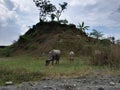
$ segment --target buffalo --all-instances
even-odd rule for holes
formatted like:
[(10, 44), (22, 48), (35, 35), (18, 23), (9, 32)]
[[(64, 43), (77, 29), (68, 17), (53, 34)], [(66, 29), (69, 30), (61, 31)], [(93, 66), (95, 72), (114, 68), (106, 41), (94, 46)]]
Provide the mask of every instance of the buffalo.
[(73, 51), (70, 51), (69, 56), (70, 63), (71, 62), (75, 61), (74, 60), (74, 55), (75, 55)]
[(59, 64), (59, 62), (61, 51), (59, 50), (54, 49), (50, 51), (49, 52), (48, 58), (45, 63), (45, 64), (47, 67), (50, 63), (51, 61), (53, 66), (54, 65), (54, 61), (56, 61), (55, 64)]

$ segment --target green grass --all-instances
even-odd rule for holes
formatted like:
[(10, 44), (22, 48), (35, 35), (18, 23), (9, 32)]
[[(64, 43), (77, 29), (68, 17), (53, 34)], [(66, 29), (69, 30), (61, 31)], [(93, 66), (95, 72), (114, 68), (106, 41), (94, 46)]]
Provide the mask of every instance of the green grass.
[(120, 71), (118, 70), (114, 70), (114, 71), (107, 67), (105, 67), (91, 66), (86, 63), (88, 58), (76, 57), (75, 56), (75, 61), (72, 63), (70, 63), (67, 57), (62, 57), (59, 65), (53, 65), (55, 66), (49, 65), (50, 66), (45, 66), (45, 61), (46, 57), (39, 57), (39, 58), (28, 56), (23, 56), (21, 57), (16, 57), (0, 58), (0, 85), (5, 85), (3, 84), (7, 81), (13, 81), (15, 83), (19, 83), (29, 81), (36, 81), (41, 80), (41, 79), (46, 77), (55, 78), (59, 78), (64, 77), (64, 78), (68, 77), (79, 76), (79, 77), (87, 75), (93, 75), (100, 74), (101, 72), (105, 74), (120, 73)]

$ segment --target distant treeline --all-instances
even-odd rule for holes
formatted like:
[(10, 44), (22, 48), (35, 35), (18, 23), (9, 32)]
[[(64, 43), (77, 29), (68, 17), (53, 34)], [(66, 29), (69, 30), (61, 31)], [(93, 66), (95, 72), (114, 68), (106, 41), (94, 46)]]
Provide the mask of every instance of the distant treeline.
[(0, 48), (5, 48), (9, 46), (7, 46), (0, 46)]

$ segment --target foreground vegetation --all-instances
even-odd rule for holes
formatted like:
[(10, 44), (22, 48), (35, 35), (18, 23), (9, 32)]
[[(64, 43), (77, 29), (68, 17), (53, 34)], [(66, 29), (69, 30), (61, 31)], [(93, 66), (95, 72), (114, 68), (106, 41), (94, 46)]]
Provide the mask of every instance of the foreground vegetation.
[(57, 65), (51, 66), (51, 65), (46, 67), (45, 65), (45, 61), (46, 57), (41, 57), (39, 58), (27, 56), (23, 56), (21, 57), (14, 57), (4, 58), (0, 58), (0, 85), (5, 85), (3, 84), (7, 81), (13, 81), (15, 83), (19, 83), (29, 81), (37, 81), (47, 77), (52, 78), (60, 78), (73, 77), (78, 76), (80, 77), (88, 75), (100, 75), (115, 74), (119, 74), (120, 72), (119, 70), (112, 70), (111, 68), (107, 67), (103, 66), (105, 67), (95, 66), (89, 65), (89, 61), (88, 63), (89, 58), (81, 57), (75, 57), (75, 61), (72, 63), (69, 62), (67, 57), (62, 57), (59, 65)]

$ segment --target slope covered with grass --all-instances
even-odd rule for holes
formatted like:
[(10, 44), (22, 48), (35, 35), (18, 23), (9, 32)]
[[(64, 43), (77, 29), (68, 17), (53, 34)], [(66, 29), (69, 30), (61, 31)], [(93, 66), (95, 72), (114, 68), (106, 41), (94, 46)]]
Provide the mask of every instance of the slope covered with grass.
[(61, 24), (57, 22), (42, 22), (44, 23), (39, 23), (35, 25), (27, 31), (24, 35), (20, 36), (19, 40), (11, 46), (14, 53), (15, 54), (19, 54), (26, 53), (38, 56), (48, 53), (49, 50), (54, 49), (60, 49), (62, 51), (63, 55), (66, 53), (67, 53), (71, 50), (75, 51), (78, 55), (81, 51), (82, 47), (88, 43), (87, 41), (88, 39), (87, 35), (83, 32), (76, 28), (76, 26), (72, 24), (68, 25), (64, 24)]

